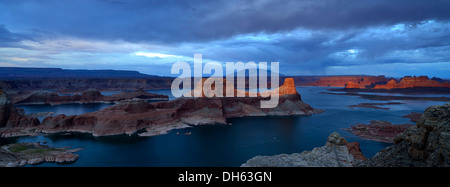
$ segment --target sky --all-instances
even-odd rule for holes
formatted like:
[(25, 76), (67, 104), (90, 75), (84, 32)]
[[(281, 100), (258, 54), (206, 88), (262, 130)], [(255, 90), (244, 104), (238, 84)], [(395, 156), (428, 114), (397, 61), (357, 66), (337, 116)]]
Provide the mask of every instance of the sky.
[(170, 76), (171, 68), (175, 62), (187, 62), (192, 65), (194, 54), (202, 54), (203, 62), (218, 62), (222, 64), (229, 62), (279, 62), (281, 73), (285, 75), (383, 75), (394, 77), (409, 75), (450, 78), (450, 1), (446, 0), (266, 0), (210, 0), (170, 1), (131, 0), (0, 0), (0, 67), (55, 67), (69, 69), (101, 69), (134, 70), (148, 74)]

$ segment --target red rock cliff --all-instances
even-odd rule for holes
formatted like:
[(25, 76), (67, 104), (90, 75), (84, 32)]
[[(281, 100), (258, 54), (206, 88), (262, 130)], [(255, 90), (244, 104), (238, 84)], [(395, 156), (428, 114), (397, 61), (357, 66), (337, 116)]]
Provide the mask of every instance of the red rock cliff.
[(445, 82), (440, 82), (433, 80), (431, 80), (426, 76), (413, 77), (407, 76), (408, 77), (404, 77), (397, 83), (394, 79), (390, 80), (387, 84), (381, 85), (375, 85), (373, 89), (384, 89), (403, 88), (426, 87), (445, 87), (450, 88), (450, 84)]
[(340, 87), (345, 87), (346, 83), (352, 82), (359, 85), (360, 88), (363, 88), (372, 84), (374, 84), (380, 82), (387, 82), (388, 80), (386, 77), (382, 76), (332, 76), (328, 77), (323, 77), (321, 78), (317, 81), (310, 85), (315, 86), (319, 86)]

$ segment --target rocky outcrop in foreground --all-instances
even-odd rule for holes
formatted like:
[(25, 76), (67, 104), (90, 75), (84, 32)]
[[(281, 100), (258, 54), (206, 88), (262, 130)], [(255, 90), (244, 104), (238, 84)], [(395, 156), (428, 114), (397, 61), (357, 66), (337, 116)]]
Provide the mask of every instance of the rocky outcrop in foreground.
[(442, 106), (435, 105), (427, 108), (421, 118), (417, 121), (416, 126), (409, 128), (397, 136), (394, 140), (395, 144), (382, 150), (370, 159), (360, 164), (359, 166), (378, 167), (407, 167), (411, 166), (420, 167), (427, 167), (425, 166), (437, 167), (441, 166), (446, 167), (450, 167), (450, 102)]
[(359, 147), (359, 143), (355, 142), (349, 143), (341, 136), (335, 132), (330, 135), (327, 139), (327, 143), (321, 147), (315, 148), (311, 151), (305, 151), (301, 153), (287, 154), (283, 154), (271, 156), (257, 156), (249, 160), (245, 163), (240, 166), (243, 167), (351, 167), (361, 162), (366, 159), (362, 154)]
[(123, 134), (132, 134), (136, 133), (141, 136), (152, 136), (167, 133), (170, 129), (184, 128), (194, 125), (217, 124), (226, 124), (226, 119), (232, 117), (255, 116), (280, 115), (309, 115), (324, 112), (313, 108), (302, 101), (300, 96), (295, 89), (295, 85), (292, 79), (286, 79), (284, 84), (280, 86), (279, 103), (277, 107), (273, 108), (260, 108), (261, 101), (269, 98), (257, 97), (216, 97), (180, 98), (173, 101), (149, 103), (144, 100), (136, 99), (123, 101), (99, 111), (85, 114), (68, 116), (64, 115), (51, 116), (44, 119), (39, 125), (28, 128), (8, 128), (0, 129), (1, 136), (13, 136), (22, 135), (26, 133), (46, 133), (69, 132), (76, 132), (89, 133), (95, 136), (99, 136)]
[[(295, 153), (290, 155), (284, 154), (272, 156), (257, 156), (242, 164), (242, 167), (313, 167), (317, 166), (322, 167), (417, 167), (450, 167), (450, 102), (442, 106), (431, 106), (427, 108), (415, 126), (410, 127), (403, 132), (397, 135), (394, 139), (395, 144), (384, 149), (371, 158), (366, 160), (360, 151), (358, 142), (347, 143), (347, 141), (336, 133), (331, 134), (328, 138), (325, 146), (316, 148), (311, 151), (305, 151), (301, 153)], [(375, 124), (371, 125), (376, 127), (376, 122), (370, 122)]]
[(35, 165), (36, 164), (40, 164), (46, 162), (55, 162), (57, 163), (72, 162), (76, 161), (80, 156), (72, 153), (79, 151), (80, 149), (57, 148), (53, 148), (46, 145), (42, 145), (39, 143), (17, 143), (15, 144), (11, 144), (0, 147), (0, 167), (12, 167), (23, 166), (27, 164)]

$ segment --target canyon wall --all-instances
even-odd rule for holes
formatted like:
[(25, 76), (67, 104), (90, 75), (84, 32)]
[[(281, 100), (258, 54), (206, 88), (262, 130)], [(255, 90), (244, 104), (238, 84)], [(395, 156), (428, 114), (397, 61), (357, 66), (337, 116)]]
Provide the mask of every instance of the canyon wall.
[(327, 77), (322, 77), (317, 81), (314, 82), (309, 85), (313, 86), (317, 86), (338, 87), (345, 87), (347, 83), (351, 82), (359, 85), (359, 87), (363, 88), (370, 85), (378, 83), (384, 83), (388, 81), (388, 79), (384, 76), (331, 76)]
[(404, 77), (398, 82), (393, 79), (390, 80), (385, 84), (374, 85), (373, 89), (384, 89), (403, 88), (426, 87), (443, 87), (450, 88), (450, 83), (444, 82), (439, 82), (435, 80), (431, 80), (426, 76), (412, 77), (406, 76), (408, 77)]

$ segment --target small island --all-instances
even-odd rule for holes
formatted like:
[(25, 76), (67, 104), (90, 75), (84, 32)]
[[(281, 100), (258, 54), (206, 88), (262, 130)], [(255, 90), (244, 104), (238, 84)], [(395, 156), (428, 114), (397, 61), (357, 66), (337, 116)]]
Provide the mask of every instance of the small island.
[(43, 145), (38, 142), (34, 143), (18, 143), (5, 145), (0, 147), (0, 167), (11, 167), (24, 166), (28, 164), (34, 165), (39, 164), (46, 162), (65, 163), (75, 162), (79, 157), (79, 155), (73, 153), (82, 149), (68, 149), (68, 147), (51, 147), (47, 145)]

